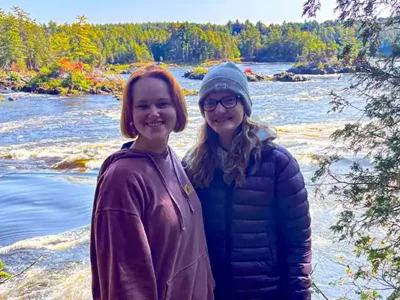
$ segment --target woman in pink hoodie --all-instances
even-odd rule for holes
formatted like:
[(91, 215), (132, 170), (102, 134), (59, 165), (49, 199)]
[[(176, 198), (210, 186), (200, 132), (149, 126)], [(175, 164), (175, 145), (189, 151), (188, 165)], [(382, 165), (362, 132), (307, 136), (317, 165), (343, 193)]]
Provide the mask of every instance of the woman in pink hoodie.
[(177, 82), (167, 70), (153, 66), (135, 71), (127, 82), (124, 90), (121, 119), (121, 130), (123, 135), (136, 141), (124, 144), (123, 149), (111, 155), (103, 164), (99, 174), (94, 203), (91, 227), (91, 247), (92, 291), (94, 299), (131, 299), (135, 300), (188, 299), (206, 300), (213, 299), (214, 285), (208, 257), (200, 202), (176, 155), (168, 145), (169, 136), (172, 131), (180, 133), (187, 125), (187, 111), (185, 99)]

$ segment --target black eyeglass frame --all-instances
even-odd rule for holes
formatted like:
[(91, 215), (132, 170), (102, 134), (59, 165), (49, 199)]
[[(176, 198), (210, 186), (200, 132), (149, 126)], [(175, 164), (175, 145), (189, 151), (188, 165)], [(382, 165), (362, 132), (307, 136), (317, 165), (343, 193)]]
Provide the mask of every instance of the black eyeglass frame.
[[(218, 100), (216, 99), (206, 99), (200, 102), (201, 108), (206, 112), (211, 112), (215, 110), (217, 108), (218, 104), (220, 104), (226, 109), (228, 109), (236, 107), (238, 103), (242, 98), (240, 95), (234, 95), (236, 96), (228, 95), (230, 96), (226, 96)], [(204, 107), (205, 102), (211, 100), (215, 101), (215, 107), (212, 109), (206, 110)], [(235, 98), (236, 101), (234, 105), (232, 106), (225, 106), (223, 102), (223, 100), (227, 99), (228, 98)]]

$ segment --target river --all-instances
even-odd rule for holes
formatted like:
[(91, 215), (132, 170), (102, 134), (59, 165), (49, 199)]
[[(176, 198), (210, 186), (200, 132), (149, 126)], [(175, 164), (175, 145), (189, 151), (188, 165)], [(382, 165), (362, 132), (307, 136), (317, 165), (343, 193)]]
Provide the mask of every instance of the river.
[[(103, 160), (110, 154), (119, 149), (124, 140), (119, 131), (120, 102), (111, 96), (98, 95), (71, 97), (14, 93), (15, 101), (0, 102), (0, 258), (7, 266), (9, 273), (16, 274), (41, 256), (41, 260), (31, 268), (16, 278), (0, 286), (0, 299), (90, 299), (89, 228), (96, 177)], [(277, 141), (287, 147), (299, 161), (309, 189), (313, 232), (313, 263), (316, 267), (313, 276), (319, 287), (328, 297), (340, 297), (348, 290), (348, 286), (330, 286), (330, 282), (345, 276), (346, 262), (354, 259), (351, 247), (347, 244), (334, 243), (329, 229), (341, 208), (332, 198), (323, 200), (314, 196), (311, 178), (316, 168), (315, 155), (322, 155), (333, 148), (328, 137), (334, 130), (357, 118), (357, 111), (349, 111), (339, 114), (328, 114), (331, 90), (338, 91), (349, 85), (349, 75), (335, 76), (311, 76), (311, 81), (300, 83), (265, 82), (250, 83), (253, 104), (253, 117), (277, 129), (279, 137)], [(181, 157), (196, 140), (198, 127), (203, 121), (198, 109), (196, 96), (188, 96), (187, 100), (189, 113), (189, 127), (182, 133), (172, 135), (170, 143)], [(255, 71), (271, 75), (288, 69), (291, 65), (286, 63), (240, 65), (242, 69), (250, 67)], [(184, 68), (170, 70), (184, 88), (198, 90), (200, 82), (183, 78)], [(350, 163), (350, 159), (343, 159), (339, 166), (346, 169)]]

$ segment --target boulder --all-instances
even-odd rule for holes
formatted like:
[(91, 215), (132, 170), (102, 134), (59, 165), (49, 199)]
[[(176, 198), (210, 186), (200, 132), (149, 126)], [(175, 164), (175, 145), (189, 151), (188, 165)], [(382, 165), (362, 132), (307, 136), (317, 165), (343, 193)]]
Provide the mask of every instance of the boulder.
[(204, 78), (205, 74), (199, 73), (194, 73), (194, 71), (193, 70), (189, 70), (185, 72), (183, 76), (185, 78), (196, 80), (202, 80)]
[(313, 68), (312, 68), (309, 70), (310, 71), (304, 74), (319, 75), (325, 75), (326, 73), (325, 69)]
[(287, 72), (281, 72), (283, 73), (276, 74), (273, 76), (273, 80), (275, 81), (286, 82), (304, 82), (309, 80), (308, 78), (304, 76), (300, 76), (293, 73)]
[(338, 73), (336, 69), (333, 67), (329, 67), (325, 69), (327, 75), (328, 74), (334, 74)]
[(7, 90), (11, 88), (11, 87), (16, 85), (15, 84), (14, 82), (3, 78), (4, 79), (0, 79), (0, 90)]
[(83, 88), (82, 87), (77, 85), (73, 85), (72, 88), (74, 90), (78, 90), (76, 91), (82, 92), (83, 90)]
[(253, 82), (268, 81), (272, 79), (268, 76), (261, 73), (245, 73), (246, 76), (248, 81), (251, 82)]
[(290, 68), (287, 72), (295, 74), (305, 75), (303, 74), (314, 75), (322, 75), (326, 74), (326, 71), (317, 67), (312, 64), (311, 64), (307, 66), (300, 66), (292, 68)]
[(306, 67), (307, 66), (299, 66), (297, 67), (293, 67), (288, 70), (288, 72), (296, 74), (307, 74), (308, 70)]
[[(254, 73), (247, 72), (243, 73), (246, 75), (248, 81), (253, 82), (267, 81), (271, 80), (271, 77), (268, 76), (261, 73)], [(193, 70), (189, 70), (185, 72), (183, 76), (185, 78), (196, 80), (201, 80), (204, 78), (205, 74), (201, 73), (194, 73), (194, 71)]]
[(322, 75), (329, 74), (333, 74), (348, 73), (359, 72), (369, 64), (364, 62), (362, 64), (363, 67), (360, 67), (360, 63), (358, 62), (354, 65), (349, 65), (344, 62), (340, 62), (336, 61), (335, 62), (325, 61), (319, 62), (311, 62), (305, 65), (301, 65), (290, 68), (288, 71), (289, 72), (296, 74)]
[(113, 92), (111, 88), (108, 88), (103, 86), (102, 88), (101, 86), (101, 91), (102, 91), (106, 93), (112, 93)]
[(42, 87), (40, 87), (36, 89), (36, 92), (39, 94), (47, 94), (47, 90)]
[[(353, 67), (344, 67), (341, 69), (341, 73), (353, 73), (355, 70)], [(356, 70), (361, 71), (362, 70), (358, 69)]]
[(34, 92), (34, 89), (32, 87), (28, 86), (22, 86), (19, 90), (23, 92), (29, 93)]
[(51, 95), (60, 95), (62, 93), (62, 89), (60, 87), (56, 87), (58, 88), (50, 89), (46, 92)]

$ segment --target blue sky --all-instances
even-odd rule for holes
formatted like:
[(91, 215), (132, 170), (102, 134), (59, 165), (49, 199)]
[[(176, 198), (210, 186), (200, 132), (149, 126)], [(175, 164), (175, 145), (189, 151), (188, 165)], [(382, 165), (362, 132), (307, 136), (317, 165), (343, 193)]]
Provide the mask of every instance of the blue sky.
[[(192, 22), (225, 24), (229, 20), (245, 21), (247, 19), (254, 23), (260, 20), (265, 24), (276, 23), (281, 24), (284, 20), (288, 22), (301, 22), (302, 7), (305, 0), (129, 0), (52, 0), (1, 0), (0, 8), (7, 12), (13, 6), (18, 6), (27, 12), (40, 23), (46, 23), (51, 20), (59, 23), (74, 22), (77, 15), (85, 15), (90, 23), (118, 23), (131, 22), (135, 23), (151, 21), (192, 21)], [(316, 20), (322, 21), (334, 18), (333, 10), (335, 6), (335, 0), (322, 0), (322, 8)]]

